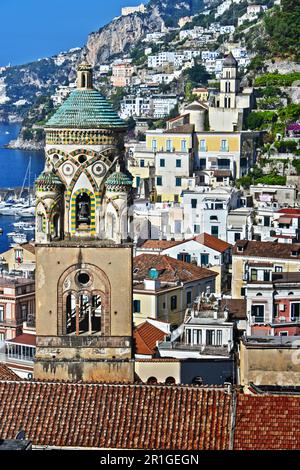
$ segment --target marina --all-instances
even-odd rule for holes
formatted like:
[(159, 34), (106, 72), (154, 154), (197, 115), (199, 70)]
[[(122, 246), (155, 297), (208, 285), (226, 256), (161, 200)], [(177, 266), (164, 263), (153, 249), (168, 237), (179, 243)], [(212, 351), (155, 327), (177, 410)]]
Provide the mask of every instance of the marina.
[(44, 156), (43, 152), (8, 149), (4, 147), (11, 139), (15, 139), (18, 134), (20, 126), (17, 124), (1, 124), (0, 125), (0, 253), (7, 250), (13, 245), (32, 240), (34, 236), (34, 189), (33, 185), (34, 181), (44, 168)]

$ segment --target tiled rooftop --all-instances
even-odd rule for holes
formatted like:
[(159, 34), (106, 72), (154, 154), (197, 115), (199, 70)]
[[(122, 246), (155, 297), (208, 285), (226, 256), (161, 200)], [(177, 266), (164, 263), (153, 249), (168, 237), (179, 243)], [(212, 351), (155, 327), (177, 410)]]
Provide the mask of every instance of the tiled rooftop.
[[(233, 255), (238, 256), (257, 257), (261, 258), (284, 259), (295, 259), (300, 260), (300, 244), (289, 244), (270, 242), (250, 241), (242, 240), (237, 242), (233, 249)], [(292, 251), (299, 253), (295, 255), (292, 255)], [(238, 251), (238, 247), (242, 247), (242, 251)]]
[(236, 417), (236, 425), (234, 443), (234, 450), (298, 450), (300, 447), (300, 397), (282, 396), (255, 396), (238, 394)]
[(193, 264), (184, 262), (165, 255), (147, 254), (142, 254), (134, 258), (134, 280), (144, 280), (145, 278), (149, 278), (149, 270), (155, 268), (158, 272), (158, 279), (162, 282), (174, 282), (178, 281), (183, 282), (189, 282), (202, 279), (215, 277), (218, 275), (213, 271), (193, 265)]
[(164, 340), (166, 333), (156, 327), (148, 322), (144, 322), (144, 323), (140, 325), (134, 330), (135, 348), (135, 353), (139, 355), (153, 355), (156, 351), (156, 342)]
[(45, 128), (72, 128), (113, 129), (126, 129), (126, 123), (121, 119), (108, 101), (95, 89), (75, 89), (46, 124)]
[(178, 450), (227, 449), (229, 444), (230, 412), (231, 397), (221, 389), (206, 389), (198, 387), (168, 386), (87, 384), (24, 382), (0, 382), (0, 412), (1, 420), (0, 439), (12, 439), (20, 429), (24, 429), (27, 438), (37, 445), (72, 446), (122, 449), (174, 449)]
[(4, 364), (2, 363), (0, 363), (0, 381), (3, 380), (11, 380), (15, 381), (16, 380), (20, 380), (20, 377), (15, 374), (11, 369)]

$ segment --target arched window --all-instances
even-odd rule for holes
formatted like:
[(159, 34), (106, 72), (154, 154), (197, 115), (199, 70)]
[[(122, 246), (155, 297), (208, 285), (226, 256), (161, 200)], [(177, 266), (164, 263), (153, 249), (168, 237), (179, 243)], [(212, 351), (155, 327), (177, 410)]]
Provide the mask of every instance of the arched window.
[(76, 228), (77, 228), (81, 225), (90, 225), (91, 219), (91, 203), (90, 196), (86, 193), (82, 193), (77, 196), (76, 201)]
[(157, 384), (158, 382), (157, 383), (157, 378), (152, 376), (153, 377), (149, 377), (147, 381), (147, 384)]
[(81, 88), (85, 88), (86, 86), (86, 78), (85, 74), (82, 73), (81, 76)]
[(294, 295), (294, 291), (293, 293), (292, 291), (288, 293), (289, 296)]
[(176, 384), (175, 378), (170, 376), (171, 377), (167, 377), (165, 381), (165, 384), (168, 385), (172, 385)]
[(218, 217), (216, 216), (211, 216), (210, 219), (212, 221), (218, 221)]
[(262, 296), (262, 293), (259, 292), (255, 295), (258, 296)]
[(84, 293), (73, 293), (68, 294), (66, 300), (66, 333), (69, 335), (96, 334), (101, 332), (101, 328), (102, 304), (100, 295), (90, 295), (88, 292)]

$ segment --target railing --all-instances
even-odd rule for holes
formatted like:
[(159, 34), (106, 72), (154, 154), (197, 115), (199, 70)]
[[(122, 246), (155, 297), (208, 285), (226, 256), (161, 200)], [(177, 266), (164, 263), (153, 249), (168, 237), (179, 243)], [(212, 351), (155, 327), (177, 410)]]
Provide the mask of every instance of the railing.
[(211, 345), (199, 344), (194, 345), (180, 342), (173, 342), (163, 341), (158, 343), (158, 349), (172, 350), (191, 351), (199, 352), (204, 355), (220, 355), (224, 356), (228, 355), (229, 350), (229, 346), (226, 345), (222, 346)]

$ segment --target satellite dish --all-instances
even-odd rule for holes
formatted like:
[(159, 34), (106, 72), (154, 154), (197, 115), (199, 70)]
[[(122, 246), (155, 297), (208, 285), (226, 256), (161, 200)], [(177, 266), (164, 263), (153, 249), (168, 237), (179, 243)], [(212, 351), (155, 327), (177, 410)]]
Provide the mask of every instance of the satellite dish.
[(17, 434), (16, 436), (16, 440), (25, 440), (26, 438), (25, 432), (24, 430), (20, 430)]

